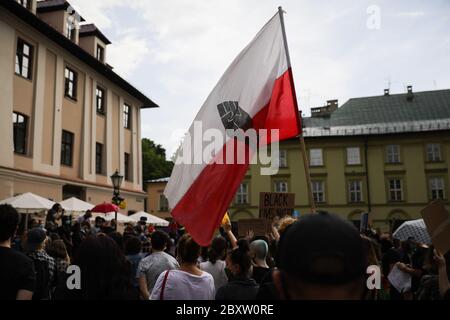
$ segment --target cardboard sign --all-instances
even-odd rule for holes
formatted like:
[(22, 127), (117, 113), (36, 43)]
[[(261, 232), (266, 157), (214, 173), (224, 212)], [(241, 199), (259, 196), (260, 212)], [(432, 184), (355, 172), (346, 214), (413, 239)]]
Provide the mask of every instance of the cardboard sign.
[(293, 214), (295, 206), (295, 194), (289, 193), (270, 193), (260, 192), (260, 218), (272, 220), (274, 216), (284, 217), (284, 216)]
[(442, 201), (436, 200), (431, 203), (421, 211), (422, 216), (427, 227), (428, 231), (431, 236), (432, 240), (434, 246), (440, 253), (445, 254), (450, 250), (450, 223), (449, 214), (444, 205)]
[(246, 233), (250, 230), (253, 230), (254, 235), (257, 236), (264, 236), (271, 231), (271, 222), (265, 219), (247, 219), (245, 220), (239, 220), (238, 223), (238, 236), (240, 237), (244, 237), (248, 234)]

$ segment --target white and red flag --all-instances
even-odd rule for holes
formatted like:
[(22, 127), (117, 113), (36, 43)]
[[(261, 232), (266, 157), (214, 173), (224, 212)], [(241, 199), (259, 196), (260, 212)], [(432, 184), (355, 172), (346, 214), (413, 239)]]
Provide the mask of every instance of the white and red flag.
[[(293, 138), (301, 134), (301, 126), (284, 30), (282, 11), (280, 10), (262, 29), (245, 49), (234, 60), (206, 100), (196, 117), (176, 156), (177, 160), (170, 179), (164, 193), (168, 200), (172, 215), (176, 221), (184, 225), (196, 242), (203, 246), (208, 246), (232, 200), (249, 166), (249, 159), (255, 151), (253, 147), (241, 140), (229, 135), (229, 130), (266, 130), (278, 129), (278, 136), (269, 136), (267, 143)], [(244, 161), (220, 161), (230, 149), (235, 149), (244, 144), (246, 157)], [(219, 148), (210, 148), (197, 136), (216, 136), (220, 132), (225, 137)], [(208, 161), (202, 161), (206, 153)], [(197, 128), (200, 122), (202, 131)]]

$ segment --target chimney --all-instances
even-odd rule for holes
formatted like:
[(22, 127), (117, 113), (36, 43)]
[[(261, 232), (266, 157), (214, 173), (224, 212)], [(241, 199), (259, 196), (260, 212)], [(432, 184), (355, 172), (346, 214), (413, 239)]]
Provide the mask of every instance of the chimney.
[(315, 108), (311, 108), (311, 116), (314, 117), (327, 117), (331, 115), (334, 111), (338, 109), (338, 100), (328, 100), (326, 106)]
[(412, 102), (414, 99), (413, 88), (410, 84), (410, 86), (407, 86), (407, 93), (406, 98), (408, 102)]
[(389, 96), (390, 94), (390, 89), (384, 89), (384, 96)]

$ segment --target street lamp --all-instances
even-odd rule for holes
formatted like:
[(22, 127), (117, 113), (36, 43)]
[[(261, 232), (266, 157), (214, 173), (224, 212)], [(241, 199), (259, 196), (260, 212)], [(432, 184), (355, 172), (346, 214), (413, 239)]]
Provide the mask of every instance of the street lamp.
[[(120, 188), (123, 180), (123, 176), (120, 175), (117, 169), (116, 168), (116, 172), (112, 175), (110, 177), (113, 185), (114, 191), (114, 195), (112, 200), (115, 205), (119, 206), (121, 201), (120, 194)], [(115, 229), (117, 232), (117, 210), (115, 213)]]

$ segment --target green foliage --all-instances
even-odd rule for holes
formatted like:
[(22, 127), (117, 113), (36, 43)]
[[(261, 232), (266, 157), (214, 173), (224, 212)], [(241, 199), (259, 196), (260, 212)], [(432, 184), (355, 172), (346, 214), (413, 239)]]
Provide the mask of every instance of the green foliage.
[(174, 162), (166, 160), (166, 150), (160, 145), (155, 144), (152, 140), (145, 138), (142, 141), (142, 148), (143, 180), (144, 182), (150, 180), (168, 177), (170, 176), (173, 168)]

